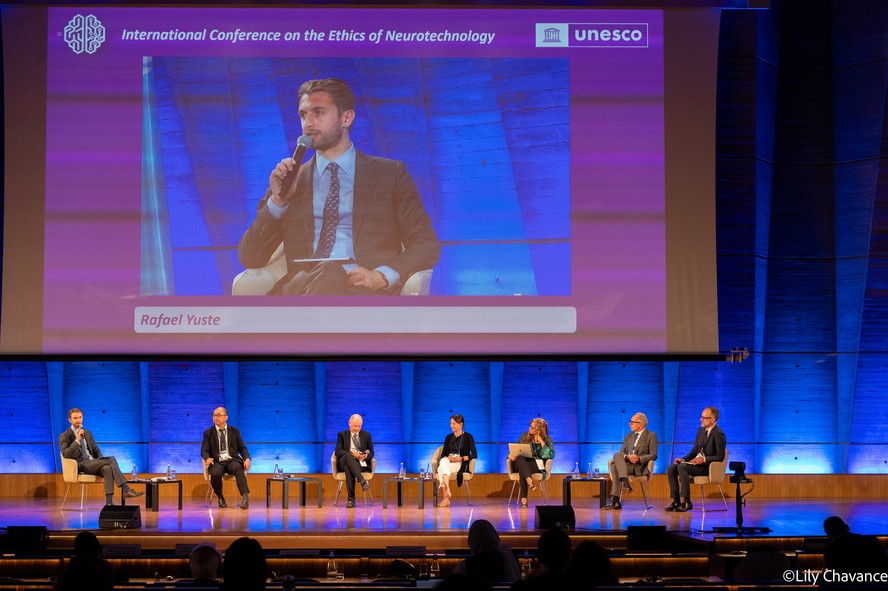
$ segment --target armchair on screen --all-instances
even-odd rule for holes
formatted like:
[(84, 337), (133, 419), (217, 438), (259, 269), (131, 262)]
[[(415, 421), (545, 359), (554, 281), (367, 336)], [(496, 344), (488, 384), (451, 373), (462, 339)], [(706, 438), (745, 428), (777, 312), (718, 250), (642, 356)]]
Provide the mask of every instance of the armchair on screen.
[[(287, 267), (283, 244), (280, 244), (264, 267), (247, 269), (235, 276), (232, 285), (232, 295), (265, 295), (272, 289), (276, 282), (285, 276), (287, 272)], [(427, 269), (416, 272), (404, 281), (401, 291), (401, 295), (429, 295), (431, 279), (433, 270)]]

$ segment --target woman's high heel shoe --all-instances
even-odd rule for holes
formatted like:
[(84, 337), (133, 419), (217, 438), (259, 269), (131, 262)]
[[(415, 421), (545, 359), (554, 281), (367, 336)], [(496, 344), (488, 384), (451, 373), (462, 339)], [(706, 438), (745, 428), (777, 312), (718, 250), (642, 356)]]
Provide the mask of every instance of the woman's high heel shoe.
[(439, 503), (438, 507), (449, 507), (450, 505), (450, 498), (451, 497), (447, 496)]

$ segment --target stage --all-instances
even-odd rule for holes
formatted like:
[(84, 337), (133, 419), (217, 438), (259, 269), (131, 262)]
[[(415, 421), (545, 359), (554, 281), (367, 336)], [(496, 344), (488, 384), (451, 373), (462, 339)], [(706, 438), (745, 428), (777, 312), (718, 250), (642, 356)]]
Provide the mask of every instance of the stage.
[[(230, 508), (206, 507), (202, 499), (184, 498), (182, 511), (177, 509), (175, 498), (163, 498), (157, 513), (146, 509), (143, 498), (130, 500), (139, 504), (142, 524), (139, 530), (99, 529), (98, 498), (92, 497), (94, 510), (60, 510), (59, 498), (34, 499), (6, 498), (0, 507), (0, 525), (44, 526), (49, 530), (50, 548), (69, 549), (74, 536), (82, 530), (95, 531), (104, 543), (139, 543), (143, 549), (172, 549), (177, 544), (195, 544), (209, 539), (222, 549), (239, 536), (256, 537), (266, 549), (314, 548), (325, 549), (383, 549), (388, 546), (425, 546), (429, 552), (467, 548), (467, 531), (473, 520), (485, 519), (494, 524), (505, 542), (517, 549), (534, 548), (540, 531), (535, 526), (535, 502), (526, 510), (507, 505), (504, 499), (475, 499), (474, 507), (467, 506), (465, 497), (455, 497), (450, 508), (437, 508), (427, 499), (424, 509), (418, 509), (415, 498), (406, 497), (401, 508), (391, 499), (385, 509), (380, 498), (367, 507), (360, 499), (355, 509), (333, 506), (332, 499), (319, 508), (310, 492), (306, 507), (299, 506), (298, 495), (291, 499), (289, 509), (281, 509), (280, 497), (266, 509), (264, 495), (252, 494), (250, 509), (239, 509), (230, 497)], [(621, 512), (600, 509), (597, 500), (582, 500), (573, 504), (577, 527), (570, 534), (578, 539), (594, 538), (610, 549), (625, 548), (627, 529), (631, 526), (664, 526), (670, 534), (705, 545), (721, 540), (726, 541), (738, 536), (714, 533), (714, 528), (735, 526), (735, 506), (730, 498), (726, 512), (719, 499), (709, 498), (707, 504), (721, 511), (695, 509), (686, 513), (670, 513), (663, 510), (669, 501), (657, 498), (652, 509), (646, 511), (640, 498), (625, 500)], [(755, 498), (743, 509), (744, 525), (770, 528), (772, 533), (754, 536), (758, 544), (768, 540), (784, 547), (788, 540), (802, 540), (823, 535), (822, 520), (831, 515), (841, 515), (857, 533), (888, 536), (888, 502), (878, 499), (835, 500)], [(792, 543), (785, 549), (797, 549)]]

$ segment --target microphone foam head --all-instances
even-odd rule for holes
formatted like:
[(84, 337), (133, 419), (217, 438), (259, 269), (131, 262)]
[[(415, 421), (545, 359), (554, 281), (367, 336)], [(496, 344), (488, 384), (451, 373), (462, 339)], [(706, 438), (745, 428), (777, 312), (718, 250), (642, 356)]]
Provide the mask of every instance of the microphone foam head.
[(312, 145), (312, 140), (311, 136), (303, 134), (304, 135), (299, 136), (297, 140), (297, 146), (304, 146), (308, 149), (311, 149)]

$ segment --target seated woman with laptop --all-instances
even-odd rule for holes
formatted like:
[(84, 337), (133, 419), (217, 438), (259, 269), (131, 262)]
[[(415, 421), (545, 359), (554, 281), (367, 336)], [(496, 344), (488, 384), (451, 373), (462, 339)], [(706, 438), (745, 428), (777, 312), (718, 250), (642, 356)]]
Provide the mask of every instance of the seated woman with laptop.
[(533, 482), (532, 475), (536, 473), (542, 473), (545, 460), (554, 459), (554, 444), (548, 433), (548, 424), (543, 418), (536, 418), (531, 421), (528, 431), (522, 434), (517, 444), (510, 444), (509, 458), (512, 462), (515, 470), (519, 473), (519, 496), (522, 509), (527, 507), (527, 501), (528, 491), (536, 488)]

